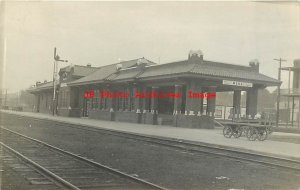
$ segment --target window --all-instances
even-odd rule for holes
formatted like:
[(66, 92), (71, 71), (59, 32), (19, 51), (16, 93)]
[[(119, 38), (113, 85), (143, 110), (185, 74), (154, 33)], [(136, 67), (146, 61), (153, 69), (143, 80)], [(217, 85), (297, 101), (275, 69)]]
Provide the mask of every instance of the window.
[(68, 107), (69, 105), (68, 101), (69, 99), (69, 90), (67, 90), (65, 94), (65, 107)]
[(103, 99), (100, 95), (99, 105), (99, 109), (102, 109), (100, 110), (104, 109), (104, 97)]
[(60, 93), (58, 95), (58, 103), (59, 107), (63, 108), (67, 108), (68, 104), (69, 91), (65, 90), (60, 90)]
[[(102, 110), (106, 110), (108, 105), (107, 106), (108, 102), (108, 98), (104, 97), (102, 98), (100, 98), (101, 104), (100, 102), (101, 108)], [(102, 89), (105, 90), (107, 89)]]
[(108, 99), (106, 98), (104, 98), (104, 102), (103, 107), (105, 110), (108, 108)]
[(62, 107), (62, 95), (63, 91), (59, 91), (61, 92), (57, 95), (59, 97), (56, 97), (58, 102), (58, 106), (61, 107)]
[(130, 106), (129, 110), (131, 111), (135, 109), (135, 100), (134, 102), (135, 97), (134, 99), (135, 94), (133, 94), (133, 88), (130, 88), (129, 92), (130, 96)]
[[(126, 98), (125, 98), (123, 102), (124, 110), (130, 110), (129, 103), (130, 101), (130, 97)], [(124, 91), (126, 93), (130, 92), (129, 91), (129, 88), (125, 88)]]
[(94, 102), (93, 104), (94, 100), (94, 97), (88, 100), (90, 100), (90, 109), (94, 109)]
[(66, 93), (67, 92), (63, 91), (62, 96), (62, 107), (66, 107)]
[[(122, 96), (118, 98), (117, 103), (116, 109), (122, 111), (126, 110), (125, 104), (125, 100), (126, 102), (128, 98), (124, 97), (123, 98)], [(121, 88), (121, 93), (125, 95), (127, 91), (126, 90), (124, 87), (122, 90)]]
[(101, 96), (102, 89), (99, 89), (99, 109), (102, 110), (103, 108), (103, 98)]
[(95, 90), (95, 96), (93, 98), (93, 109), (98, 109), (99, 94), (99, 90)]
[(46, 96), (45, 107), (48, 108), (48, 96)]
[(123, 111), (124, 109), (124, 105), (123, 107), (124, 99), (126, 98), (123, 98), (119, 97), (118, 99), (117, 106), (118, 104), (117, 109), (118, 110)]

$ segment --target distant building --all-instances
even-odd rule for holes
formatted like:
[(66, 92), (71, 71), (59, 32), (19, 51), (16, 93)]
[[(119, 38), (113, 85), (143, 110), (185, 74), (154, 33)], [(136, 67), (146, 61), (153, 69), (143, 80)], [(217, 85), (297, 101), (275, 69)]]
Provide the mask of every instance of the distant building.
[[(68, 66), (60, 69), (59, 74), (59, 81), (57, 85), (57, 89), (56, 93), (58, 101), (54, 102), (57, 114), (72, 116), (68, 108), (70, 104), (70, 98), (74, 98), (70, 93), (70, 88), (65, 85), (71, 81), (77, 80), (83, 77), (88, 75), (97, 70), (98, 69), (90, 65), (84, 66), (76, 65), (73, 66)], [(51, 114), (53, 107), (53, 93), (54, 95), (53, 88), (54, 86), (53, 81), (44, 81), (43, 83), (39, 82), (36, 82), (36, 85), (28, 90), (31, 93), (35, 95), (35, 103), (34, 108), (36, 112), (47, 113)]]
[[(188, 93), (193, 92), (205, 94), (213, 94), (220, 92), (233, 91), (233, 101), (234, 113), (240, 117), (242, 111), (249, 118), (253, 118), (257, 113), (257, 102), (258, 90), (266, 88), (268, 86), (276, 86), (280, 84), (280, 81), (259, 73), (259, 65), (258, 61), (251, 61), (248, 66), (236, 65), (204, 60), (203, 55), (201, 51), (191, 51), (186, 60), (179, 61), (158, 65), (144, 58), (136, 59), (113, 64), (96, 68), (83, 67), (75, 66), (74, 71), (69, 67), (61, 69), (59, 73), (60, 79), (57, 92), (58, 96), (57, 110), (57, 114), (66, 116), (77, 117), (87, 117), (97, 119), (138, 123), (157, 124), (166, 124), (183, 127), (202, 128), (213, 128), (213, 119), (220, 114), (219, 108), (216, 109), (216, 98), (190, 98)], [(51, 113), (51, 100), (53, 96), (53, 82), (38, 84), (33, 88), (29, 89), (30, 92), (36, 95), (36, 111)], [(137, 92), (146, 93), (168, 93), (183, 94), (178, 98), (171, 97), (161, 98), (135, 98)], [(129, 94), (127, 98), (121, 97), (114, 98), (110, 97), (101, 97), (102, 91), (108, 91), (114, 93)], [(245, 110), (241, 111), (241, 91), (247, 91), (246, 106)], [(81, 76), (76, 75), (80, 70)]]
[[(298, 60), (294, 60), (294, 66), (292, 67), (285, 67), (281, 69), (289, 72), (289, 88), (287, 89), (282, 89), (280, 90), (281, 94), (280, 107), (280, 118), (281, 122), (285, 122), (289, 124), (294, 125), (297, 121), (297, 125), (300, 126), (300, 114), (299, 110), (300, 94), (300, 59), (296, 59)], [(290, 88), (291, 79), (291, 74), (293, 74), (293, 76), (292, 87)]]

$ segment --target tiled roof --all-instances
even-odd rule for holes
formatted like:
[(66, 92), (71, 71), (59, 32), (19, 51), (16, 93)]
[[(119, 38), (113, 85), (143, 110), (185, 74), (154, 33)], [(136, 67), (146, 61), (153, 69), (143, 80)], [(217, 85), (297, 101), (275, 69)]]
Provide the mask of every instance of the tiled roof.
[(38, 91), (42, 90), (53, 89), (53, 81), (51, 81), (44, 83), (40, 83), (38, 86), (32, 87), (27, 90), (30, 92)]
[(196, 74), (201, 77), (201, 76), (205, 77), (207, 76), (216, 77), (220, 77), (230, 79), (250, 80), (254, 82), (268, 83), (270, 85), (275, 85), (279, 84), (279, 81), (275, 79), (254, 71), (251, 67), (238, 65), (215, 62), (209, 61), (205, 61), (201, 64), (192, 64), (187, 62), (189, 61), (185, 60), (184, 61), (180, 61), (159, 65), (155, 65), (146, 67), (145, 69), (141, 71), (137, 69), (133, 69), (121, 71), (115, 74), (108, 78), (110, 80), (116, 81), (118, 80), (133, 79), (137, 78), (142, 80), (151, 77), (165, 76), (169, 75), (184, 74)]
[[(216, 65), (218, 64), (212, 64), (209, 62), (204, 62), (204, 64), (196, 64), (194, 68), (188, 72), (191, 72), (189, 73), (199, 74), (207, 76), (212, 76), (230, 78), (242, 79), (247, 80), (251, 80), (260, 82), (264, 82), (273, 83), (274, 85), (279, 83), (279, 81), (278, 80), (257, 72), (253, 70), (252, 71), (250, 67), (242, 66), (237, 66), (235, 69), (233, 65), (227, 66), (225, 65), (227, 64), (222, 64)], [(229, 68), (232, 67), (234, 68)]]
[(86, 66), (75, 65), (74, 68), (74, 75), (79, 76), (86, 76), (91, 73), (97, 70), (97, 68), (96, 67), (92, 67)]
[(117, 72), (113, 74), (106, 78), (106, 80), (117, 80), (132, 79), (136, 78), (136, 76), (138, 76), (140, 72), (142, 71), (135, 68), (133, 68), (131, 69), (123, 70), (119, 72)]
[[(99, 68), (86, 66), (76, 65), (70, 65), (60, 69), (60, 73), (61, 72), (65, 71), (70, 72), (72, 69), (73, 71), (72, 75), (80, 77), (83, 77), (88, 75), (97, 70)], [(50, 82), (42, 83), (41, 83), (37, 86), (29, 88), (28, 91), (31, 92), (38, 91), (42, 90), (53, 89), (53, 83), (51, 80)]]
[(60, 69), (60, 72), (67, 71), (67, 72), (71, 72), (72, 69), (73, 71), (72, 75), (74, 76), (78, 76), (82, 77), (86, 76), (95, 71), (99, 68), (95, 67), (87, 66), (77, 65), (70, 65), (66, 67)]
[[(122, 69), (118, 71), (116, 68), (117, 63), (100, 67), (95, 70), (95, 68), (90, 69), (91, 73), (86, 76), (74, 81), (68, 83), (68, 85), (72, 86), (103, 82), (106, 80), (118, 82), (123, 80), (132, 81), (136, 79), (143, 80), (149, 78), (153, 78), (162, 76), (175, 75), (187, 75), (194, 74), (198, 77), (212, 77), (226, 79), (233, 79), (242, 80), (270, 85), (277, 85), (281, 83), (278, 80), (267, 76), (256, 71), (249, 66), (245, 66), (209, 61), (203, 60), (203, 63), (188, 63), (188, 60), (173, 62), (159, 65), (155, 65), (155, 63), (149, 61), (145, 67), (139, 67), (137, 63), (140, 59), (135, 59), (133, 60), (121, 62), (122, 66)], [(52, 89), (52, 82), (47, 82), (49, 83), (42, 84), (35, 88), (30, 91), (48, 89)], [(89, 71), (82, 69), (87, 67), (76, 66), (74, 71), (79, 75), (79, 73), (84, 74)]]
[(169, 63), (155, 66), (146, 68), (145, 72), (140, 75), (139, 78), (144, 78), (151, 77), (168, 75), (175, 74), (187, 73), (188, 72), (194, 67), (194, 64), (187, 64), (186, 61), (179, 61), (177, 62)]
[[(133, 59), (135, 60), (125, 61), (109, 65), (103, 66), (98, 68), (98, 70), (85, 77), (79, 79), (75, 81), (69, 82), (68, 85), (77, 85), (90, 83), (100, 81), (106, 80), (108, 78), (113, 78), (114, 75), (115, 77), (119, 74), (115, 73), (117, 72), (116, 65), (121, 64), (122, 64), (122, 69), (124, 69), (136, 66), (139, 59)], [(156, 64), (150, 61), (149, 62), (150, 65), (154, 64)]]
[(132, 68), (119, 71), (106, 78), (106, 80), (116, 81), (119, 80), (127, 80), (139, 78), (143, 78), (153, 76), (181, 73), (185, 71), (187, 71), (193, 67), (193, 65), (187, 65), (186, 64), (184, 68), (182, 68), (181, 62), (176, 62), (171, 64), (153, 65), (149, 65), (142, 69), (140, 69), (136, 67), (132, 67)]

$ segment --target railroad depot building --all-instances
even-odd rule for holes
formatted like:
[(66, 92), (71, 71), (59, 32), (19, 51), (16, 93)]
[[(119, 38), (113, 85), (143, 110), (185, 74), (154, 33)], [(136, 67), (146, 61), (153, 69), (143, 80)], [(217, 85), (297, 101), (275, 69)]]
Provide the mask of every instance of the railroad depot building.
[[(61, 69), (59, 73), (60, 78), (58, 83), (56, 92), (58, 99), (55, 106), (57, 115), (76, 117), (87, 117), (95, 119), (150, 124), (164, 124), (182, 127), (199, 128), (212, 128), (216, 104), (216, 97), (212, 96), (218, 92), (232, 91), (234, 112), (237, 117), (241, 117), (241, 95), (242, 91), (246, 91), (247, 96), (246, 101), (246, 118), (253, 118), (257, 113), (257, 106), (258, 90), (271, 86), (276, 86), (282, 83), (275, 79), (259, 73), (259, 63), (254, 61), (249, 63), (249, 66), (236, 65), (204, 60), (203, 55), (201, 51), (190, 51), (187, 60), (179, 61), (163, 64), (157, 64), (144, 58), (131, 60), (96, 68), (90, 66), (69, 66)], [(35, 111), (52, 114), (53, 82), (38, 83), (37, 85), (27, 90), (36, 96)], [(140, 97), (144, 94), (151, 94), (149, 96)], [(204, 96), (208, 94), (212, 97)]]

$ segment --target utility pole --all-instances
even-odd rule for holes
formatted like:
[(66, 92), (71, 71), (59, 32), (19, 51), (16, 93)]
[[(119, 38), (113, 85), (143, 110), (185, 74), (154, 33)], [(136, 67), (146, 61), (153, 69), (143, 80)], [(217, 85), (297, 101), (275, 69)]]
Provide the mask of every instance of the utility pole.
[[(0, 105), (1, 106), (6, 106), (7, 104), (7, 90), (9, 89), (5, 88), (1, 88), (3, 89), (0, 89), (1, 97), (0, 102), (1, 100)], [(5, 94), (4, 92), (5, 89)]]
[(53, 117), (55, 114), (57, 105), (56, 90), (56, 82), (57, 74), (58, 70), (57, 65), (58, 62), (68, 62), (68, 60), (61, 60), (59, 56), (56, 52), (56, 46), (54, 49), (54, 61), (53, 78), (53, 95), (52, 110)]
[(52, 109), (52, 113), (54, 117), (55, 113), (55, 108), (56, 102), (55, 104), (56, 96), (56, 91), (55, 93), (56, 89), (56, 83), (55, 85), (56, 74), (56, 46), (54, 49), (54, 61), (53, 76), (53, 94)]
[[(280, 85), (278, 85), (277, 90), (277, 102), (276, 117), (276, 127), (280, 126), (279, 125), (279, 111), (280, 95)], [(286, 62), (287, 61), (281, 58), (278, 59), (274, 59), (275, 61), (279, 61), (278, 77), (278, 80), (281, 81), (281, 68), (282, 62)]]
[(4, 106), (7, 106), (7, 88), (4, 90), (6, 90), (5, 95), (5, 99)]

